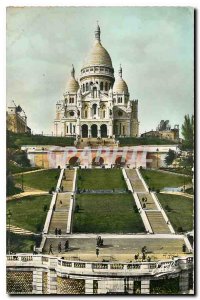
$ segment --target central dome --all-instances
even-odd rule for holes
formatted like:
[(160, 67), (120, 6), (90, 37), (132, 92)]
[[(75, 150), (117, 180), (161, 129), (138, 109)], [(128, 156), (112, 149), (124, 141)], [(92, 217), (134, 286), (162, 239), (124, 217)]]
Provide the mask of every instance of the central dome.
[(101, 33), (99, 25), (97, 25), (97, 27), (95, 31), (95, 41), (91, 50), (84, 64), (84, 68), (86, 67), (100, 65), (107, 66), (112, 68), (112, 63), (111, 58), (109, 54), (105, 48), (101, 45), (100, 35)]
[(105, 48), (103, 47), (99, 41), (95, 41), (95, 42), (91, 51), (84, 65), (84, 67), (92, 66), (97, 65), (104, 65), (108, 66), (112, 68), (112, 62), (109, 54)]

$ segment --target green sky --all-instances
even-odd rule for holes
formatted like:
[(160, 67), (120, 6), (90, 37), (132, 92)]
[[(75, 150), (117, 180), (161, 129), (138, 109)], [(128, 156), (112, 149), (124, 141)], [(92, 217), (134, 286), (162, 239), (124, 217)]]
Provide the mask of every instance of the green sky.
[(98, 20), (101, 28), (101, 36), (102, 44), (110, 54), (116, 75), (121, 62), (123, 70), (123, 77), (128, 85), (131, 99), (139, 99), (139, 111), (140, 133), (155, 128), (161, 119), (169, 119), (172, 126), (176, 124), (182, 125), (184, 114), (193, 114), (193, 86), (194, 82), (193, 75), (193, 8), (159, 7), (62, 7), (26, 7), (24, 8), (7, 8), (7, 104), (13, 99), (23, 107), (28, 117), (28, 124), (35, 133), (51, 133), (55, 110), (56, 101), (61, 99), (66, 88), (66, 84), (73, 62), (77, 78), (85, 58), (93, 43), (96, 20)]

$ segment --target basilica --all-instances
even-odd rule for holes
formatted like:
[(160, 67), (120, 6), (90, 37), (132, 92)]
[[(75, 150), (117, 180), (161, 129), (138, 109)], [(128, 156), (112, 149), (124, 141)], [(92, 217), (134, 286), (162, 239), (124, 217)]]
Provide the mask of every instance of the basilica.
[(56, 102), (56, 117), (54, 121), (54, 133), (57, 137), (58, 135), (67, 136), (74, 136), (84, 138), (114, 138), (118, 136), (137, 137), (139, 132), (138, 111), (138, 100), (130, 100), (129, 90), (127, 85), (122, 76), (122, 68), (120, 64), (117, 77), (115, 77), (111, 58), (106, 49), (102, 46), (101, 39), (101, 31), (98, 24), (95, 33), (95, 37), (93, 46), (81, 70), (79, 79), (76, 79), (74, 66), (72, 65), (71, 75), (69, 77), (63, 99)]

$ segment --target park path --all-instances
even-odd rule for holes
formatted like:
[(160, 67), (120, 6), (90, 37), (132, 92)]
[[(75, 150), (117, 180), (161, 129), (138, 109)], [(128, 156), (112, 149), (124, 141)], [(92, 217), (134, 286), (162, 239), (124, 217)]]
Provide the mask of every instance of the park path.
[(11, 174), (14, 176), (15, 176), (19, 175), (24, 174), (22, 175), (32, 173), (39, 172), (47, 170), (48, 169), (36, 169), (38, 170), (34, 170), (23, 172)]
[(75, 170), (68, 170), (68, 169), (64, 171), (64, 172), (61, 184), (61, 187), (63, 187), (63, 190), (57, 194), (56, 200), (51, 219), (49, 228), (48, 233), (54, 233), (56, 228), (61, 230), (62, 233), (66, 233), (68, 224), (68, 220), (70, 217), (71, 195), (73, 191), (73, 182), (75, 174)]
[(141, 174), (140, 175), (139, 170), (133, 169), (126, 169), (126, 172), (129, 179), (134, 192), (136, 193), (136, 197), (139, 199), (141, 208), (143, 212), (145, 212), (147, 218), (151, 228), (154, 234), (167, 234), (173, 232), (174, 234), (174, 229), (170, 226), (166, 216), (163, 210), (157, 201), (155, 194), (151, 193), (148, 192), (148, 190), (147, 186), (144, 181)]
[(28, 191), (13, 195), (6, 198), (7, 201), (16, 199), (17, 200), (27, 196), (35, 196), (44, 195), (48, 195), (49, 193), (45, 191), (39, 190), (36, 190), (32, 191)]
[[(177, 173), (165, 170), (158, 169), (160, 170), (155, 169), (153, 169), (162, 173), (167, 173), (171, 175), (174, 175), (186, 177), (192, 177), (192, 175), (183, 174), (181, 173)], [(152, 168), (151, 170), (153, 170)]]
[(161, 191), (160, 194), (165, 194), (176, 195), (185, 197), (193, 199), (195, 197), (192, 195), (187, 193), (181, 192), (170, 192), (168, 191), (164, 192), (166, 191)]
[(10, 229), (11, 232), (16, 234), (23, 235), (39, 235), (35, 233), (25, 229), (12, 225), (11, 224), (9, 228), (9, 225), (7, 225), (6, 228), (8, 230)]

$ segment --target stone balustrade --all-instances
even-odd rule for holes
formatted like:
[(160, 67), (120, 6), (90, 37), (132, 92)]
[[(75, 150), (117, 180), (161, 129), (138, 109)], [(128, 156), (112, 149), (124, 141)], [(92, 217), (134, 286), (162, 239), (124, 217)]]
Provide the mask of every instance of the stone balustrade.
[(13, 255), (7, 255), (7, 267), (24, 267), (29, 266), (36, 268), (44, 266), (44, 268), (53, 268), (61, 273), (67, 273), (82, 274), (93, 275), (102, 273), (105, 275), (117, 274), (123, 276), (126, 274), (127, 276), (136, 275), (156, 275), (164, 273), (171, 273), (176, 272), (182, 270), (186, 270), (191, 268), (193, 264), (193, 257), (191, 256), (175, 258), (173, 260), (153, 262), (135, 262), (131, 263), (115, 262), (94, 262), (72, 261), (46, 255), (19, 254)]

